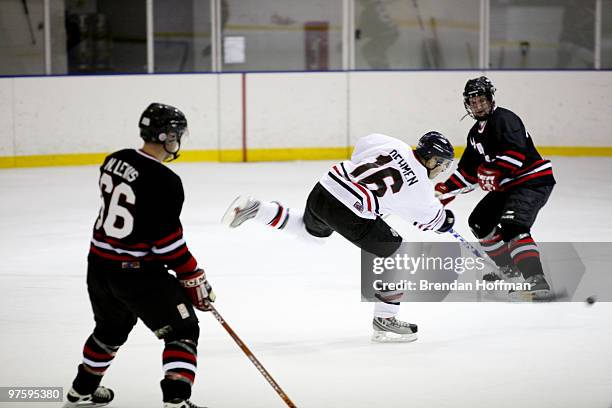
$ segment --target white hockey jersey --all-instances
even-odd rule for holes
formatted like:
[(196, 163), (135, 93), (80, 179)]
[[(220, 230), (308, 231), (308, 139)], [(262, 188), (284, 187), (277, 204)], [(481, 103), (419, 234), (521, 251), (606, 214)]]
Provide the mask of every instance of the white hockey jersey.
[(442, 226), (446, 217), (443, 206), (434, 194), (434, 187), (428, 177), (427, 169), (416, 158), (411, 147), (405, 143), (392, 137), (380, 134), (372, 134), (358, 139), (350, 159), (333, 165), (329, 172), (320, 180), (320, 184), (359, 217), (373, 219), (388, 213), (395, 214), (412, 223), (422, 230), (436, 230)]

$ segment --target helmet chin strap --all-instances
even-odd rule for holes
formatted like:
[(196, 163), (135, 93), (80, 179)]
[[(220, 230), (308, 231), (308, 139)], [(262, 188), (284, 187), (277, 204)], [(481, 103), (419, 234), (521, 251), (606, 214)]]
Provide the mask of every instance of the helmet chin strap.
[(171, 155), (171, 157), (163, 161), (166, 162), (170, 162), (175, 160), (180, 156), (178, 152), (180, 151), (181, 146), (180, 141), (177, 141), (178, 147), (179, 148), (175, 151), (177, 152), (172, 152), (167, 149), (167, 142), (165, 142), (163, 143), (163, 147), (166, 152)]

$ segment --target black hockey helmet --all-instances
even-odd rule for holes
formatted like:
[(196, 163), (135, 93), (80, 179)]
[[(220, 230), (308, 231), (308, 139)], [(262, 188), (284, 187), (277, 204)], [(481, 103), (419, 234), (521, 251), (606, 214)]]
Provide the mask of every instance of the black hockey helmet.
[[(416, 155), (427, 169), (429, 178), (433, 179), (448, 168), (454, 158), (454, 148), (448, 139), (443, 135), (436, 131), (430, 131), (423, 135), (419, 140), (415, 150)], [(430, 162), (433, 158), (436, 162)]]
[(145, 109), (140, 118), (139, 125), (141, 138), (147, 142), (158, 143), (164, 143), (169, 140), (173, 139), (180, 143), (182, 136), (187, 132), (187, 121), (185, 115), (178, 109), (172, 106), (159, 103), (152, 103)]
[(486, 117), (476, 117), (469, 104), (469, 99), (472, 97), (483, 95), (488, 99), (491, 105), (491, 110), (495, 107), (494, 94), (496, 89), (490, 80), (484, 76), (480, 77), (468, 80), (464, 88), (463, 97), (465, 109), (471, 117), (481, 120), (486, 119)]
[(452, 161), (454, 158), (454, 148), (448, 139), (440, 133), (436, 131), (431, 131), (424, 134), (419, 140), (415, 150), (419, 157), (425, 161), (435, 157), (438, 160)]

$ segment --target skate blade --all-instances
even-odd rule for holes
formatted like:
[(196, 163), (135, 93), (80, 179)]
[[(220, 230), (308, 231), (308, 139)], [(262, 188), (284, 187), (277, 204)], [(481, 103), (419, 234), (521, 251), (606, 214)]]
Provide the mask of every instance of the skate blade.
[(418, 337), (416, 333), (400, 335), (400, 334), (388, 332), (378, 331), (374, 331), (371, 340), (372, 342), (383, 343), (406, 342), (411, 342), (416, 341)]
[(231, 228), (236, 228), (232, 224), (235, 218), (237, 210), (243, 207), (248, 203), (249, 197), (245, 196), (237, 196), (228, 207), (223, 216), (221, 220), (221, 223)]
[(525, 292), (514, 292), (508, 293), (508, 297), (513, 301), (520, 302), (549, 302), (561, 300), (568, 298), (568, 295), (566, 291), (561, 291), (557, 292), (550, 290), (537, 290), (539, 291)]
[(500, 291), (490, 290), (486, 290), (481, 293), (482, 297), (488, 301), (501, 302), (506, 302), (510, 301), (511, 302), (518, 302), (518, 300), (515, 300), (511, 298), (508, 292), (509, 291), (498, 290)]
[(72, 403), (68, 402), (63, 405), (62, 408), (95, 408), (107, 406), (112, 401), (100, 403), (97, 403), (90, 401), (86, 402), (78, 403)]

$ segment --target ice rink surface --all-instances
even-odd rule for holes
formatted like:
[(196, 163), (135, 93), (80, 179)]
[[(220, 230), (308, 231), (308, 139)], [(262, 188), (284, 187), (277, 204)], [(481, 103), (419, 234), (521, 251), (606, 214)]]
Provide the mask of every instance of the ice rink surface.
[[(238, 194), (250, 194), (263, 199), (278, 200), (291, 207), (302, 207), (311, 188), (331, 162), (297, 162), (242, 164), (176, 164), (171, 166), (183, 179), (186, 197), (182, 218), (188, 245), (208, 274), (218, 296), (217, 308), (298, 406), (310, 408), (491, 407), (560, 407), (609, 408), (612, 403), (612, 303), (507, 304), (503, 303), (404, 303), (399, 316), (419, 325), (419, 340), (411, 344), (371, 344), (371, 304), (360, 302), (359, 250), (334, 234), (324, 246), (314, 246), (253, 223), (232, 231), (218, 223), (229, 202)], [(86, 257), (92, 228), (99, 206), (97, 166), (0, 170), (0, 386), (63, 386), (67, 391), (81, 357), (82, 345), (94, 326), (85, 286)], [(612, 158), (552, 158), (558, 184), (532, 231), (536, 241), (612, 241)], [(202, 314), (198, 372), (192, 400), (213, 408), (284, 407), (281, 400), (212, 316)], [(139, 322), (102, 382), (117, 392), (113, 407), (161, 407), (161, 342)], [(475, 192), (457, 199), (451, 205), (458, 219), (456, 229), (471, 239), (466, 217), (483, 193)], [(432, 233), (421, 233), (392, 216), (389, 220), (408, 240), (428, 241), (441, 239)], [(13, 407), (54, 406), (48, 403), (33, 404), (15, 403)]]

